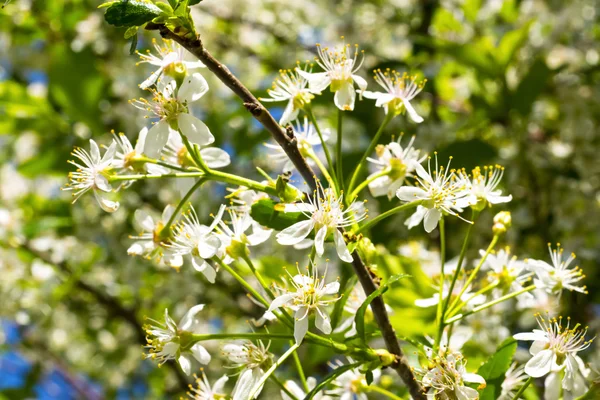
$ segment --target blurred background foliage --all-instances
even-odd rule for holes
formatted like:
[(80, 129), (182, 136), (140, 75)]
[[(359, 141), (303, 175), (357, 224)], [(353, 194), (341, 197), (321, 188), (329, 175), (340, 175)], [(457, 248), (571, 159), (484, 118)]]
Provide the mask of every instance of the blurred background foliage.
[[(122, 206), (116, 214), (104, 214), (89, 195), (72, 207), (69, 195), (58, 190), (66, 181), (72, 146), (86, 146), (89, 137), (107, 145), (112, 130), (125, 132), (133, 141), (147, 121), (127, 100), (145, 95), (137, 86), (150, 71), (130, 52), (122, 30), (106, 25), (96, 0), (12, 0), (0, 12), (0, 315), (5, 329), (0, 334), (0, 398), (143, 398), (178, 397), (188, 381), (171, 364), (160, 368), (141, 358), (144, 316), (159, 318), (166, 306), (177, 319), (193, 304), (206, 303), (207, 331), (248, 329), (244, 321), (260, 314), (237, 285), (222, 274), (218, 285), (208, 285), (186, 267), (178, 273), (125, 253), (137, 228), (131, 220), (136, 208), (160, 210), (168, 203), (176, 203), (180, 196), (171, 181), (138, 183), (120, 194)], [(547, 259), (546, 243), (560, 242), (567, 252), (576, 251), (590, 294), (563, 294), (563, 312), (597, 328), (600, 244), (600, 136), (595, 132), (600, 118), (600, 30), (597, 1), (591, 0), (421, 0), (205, 0), (192, 11), (206, 47), (233, 70), (254, 93), (264, 96), (278, 70), (314, 57), (315, 43), (336, 44), (340, 36), (366, 50), (362, 75), (370, 79), (373, 68), (391, 68), (427, 77), (428, 83), (415, 105), (426, 121), (418, 126), (397, 117), (388, 129), (389, 136), (416, 135), (416, 146), (430, 153), (437, 151), (443, 164), (451, 154), (454, 168), (498, 163), (507, 167), (503, 187), (514, 196), (508, 207), (513, 216), (513, 226), (505, 240), (517, 256)], [(253, 121), (236, 98), (207, 72), (211, 90), (195, 111), (211, 129), (219, 145), (233, 155), (230, 170), (246, 175), (257, 166), (271, 168), (262, 147), (269, 134)], [(419, 229), (407, 231), (402, 223), (404, 214), (379, 224), (373, 239), (383, 250), (378, 265), (383, 275), (407, 271), (424, 280), (429, 279), (420, 272), (431, 253), (434, 261), (438, 238)], [(432, 314), (413, 308), (413, 300), (432, 295), (425, 285), (409, 283), (387, 296), (396, 311), (392, 321), (401, 336), (431, 333)], [(347, 119), (344, 146), (348, 169), (359, 158), (383, 118), (383, 112), (364, 100)], [(263, 246), (253, 254), (269, 277), (276, 279), (284, 265), (298, 261), (299, 254)], [(214, 211), (225, 193), (223, 186), (212, 184), (192, 200), (202, 216)], [(492, 212), (487, 211), (477, 224), (470, 259), (490, 242)], [(457, 219), (449, 222), (450, 258), (458, 254), (466, 225)], [(336, 125), (329, 94), (319, 97), (314, 110), (323, 124)], [(329, 354), (321, 351), (306, 361), (323, 373)], [(138, 51), (151, 49), (154, 33), (145, 33), (139, 38)], [(386, 210), (395, 204), (382, 198), (369, 201), (369, 209)], [(413, 240), (414, 252), (399, 256), (397, 249)], [(484, 360), (486, 352), (478, 349), (471, 358)], [(512, 318), (502, 321), (511, 330), (517, 322)], [(283, 110), (271, 107), (277, 117)]]

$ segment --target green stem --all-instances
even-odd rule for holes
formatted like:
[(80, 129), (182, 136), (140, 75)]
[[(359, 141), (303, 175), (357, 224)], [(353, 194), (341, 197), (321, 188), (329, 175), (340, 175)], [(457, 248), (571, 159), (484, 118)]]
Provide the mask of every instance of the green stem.
[(249, 179), (232, 174), (216, 170), (211, 169), (206, 174), (207, 178), (213, 180), (225, 183), (247, 187), (249, 189), (260, 191), (266, 193), (270, 195), (277, 196), (277, 190), (272, 186), (266, 185), (262, 183)]
[(451, 317), (455, 315), (467, 304), (476, 297), (486, 293), (492, 290), (498, 286), (500, 282), (498, 281), (497, 281), (481, 289), (477, 292), (472, 295), (464, 301), (460, 303), (454, 308), (448, 311), (448, 313), (444, 315)]
[[(467, 231), (465, 236), (454, 275), (453, 275), (451, 283), (448, 292), (449, 294), (445, 300), (444, 298), (440, 321), (444, 321), (445, 317), (451, 298), (456, 282), (461, 270), (462, 264), (464, 260), (470, 237), (472, 229), (474, 225), (475, 220), (479, 213), (478, 211), (473, 209), (472, 212), (472, 219), (473, 223), (468, 225)], [(443, 330), (444, 324), (440, 322), (439, 329)], [(438, 337), (443, 333), (438, 331)]]
[(342, 151), (342, 140), (343, 134), (342, 136), (343, 126), (343, 110), (339, 109), (338, 112), (337, 140), (336, 145), (336, 162), (337, 180), (339, 187), (340, 192), (344, 190), (343, 169), (342, 162), (343, 158)]
[(368, 392), (373, 392), (381, 394), (391, 399), (396, 400), (403, 400), (401, 397), (394, 394), (387, 390), (380, 387), (373, 385), (371, 385), (367, 387)]
[(168, 178), (184, 178), (203, 177), (207, 175), (203, 172), (190, 172), (186, 173), (182, 172), (180, 173), (158, 174), (140, 174), (124, 175), (112, 176), (108, 178), (110, 182), (115, 182), (129, 180), (157, 179)]
[(253, 264), (249, 256), (247, 255), (243, 255), (242, 258), (246, 263), (251, 270), (254, 275), (257, 279), (259, 283), (263, 288), (268, 295), (272, 300), (276, 298), (274, 294), (267, 284), (262, 276), (257, 270)]
[(315, 153), (311, 150), (309, 150), (306, 155), (316, 163), (319, 169), (325, 178), (328, 182), (330, 186), (333, 190), (337, 190), (337, 187), (335, 182), (332, 178), (328, 171), (322, 163), (321, 161)]
[(369, 146), (363, 155), (354, 172), (351, 179), (348, 189), (348, 191), (352, 191), (367, 157), (371, 154), (377, 145), (380, 138), (385, 128), (394, 117), (394, 113), (390, 110), (389, 110), (372, 140)]
[(266, 308), (269, 309), (270, 303), (259, 293), (242, 277), (228, 265), (222, 261), (219, 257), (213, 257), (213, 260), (220, 265), (220, 267), (224, 269), (232, 275), (240, 284)]
[(366, 223), (362, 225), (353, 232), (357, 234), (369, 229), (376, 224), (382, 220), (386, 218), (399, 212), (407, 210), (417, 206), (423, 202), (420, 200), (417, 200), (395, 207), (385, 212), (370, 220)]
[[(321, 142), (326, 158), (329, 167), (333, 174), (333, 164), (332, 159), (330, 153), (318, 124), (311, 107), (307, 106), (305, 110), (306, 113), (316, 130)], [(337, 188), (337, 182), (334, 180), (335, 185), (334, 188)]]
[(474, 308), (473, 310), (465, 313), (457, 315), (444, 322), (448, 324), (455, 322), (475, 313), (479, 312), (495, 305), (515, 297), (519, 295), (536, 289), (536, 285), (531, 285), (516, 292), (510, 293), (497, 299)]
[[(439, 219), (440, 239), (440, 246), (441, 266), (439, 286), (439, 299), (437, 307), (436, 319), (438, 324), (438, 329), (437, 336), (435, 342), (435, 347), (439, 346), (441, 341), (442, 335), (444, 328), (444, 321), (442, 315), (442, 309), (444, 301), (444, 289), (445, 271), (444, 271), (446, 255), (445, 227), (445, 221), (443, 216)], [(451, 297), (451, 292), (449, 292), (447, 297)]]
[(267, 370), (263, 376), (255, 386), (251, 389), (250, 394), (248, 398), (250, 399), (254, 399), (259, 389), (263, 386), (266, 381), (281, 364), (294, 352), (299, 348), (299, 344), (294, 344)]
[(201, 158), (199, 153), (192, 143), (190, 143), (186, 135), (181, 132), (181, 130), (177, 130), (188, 152), (191, 156), (193, 160), (200, 169), (204, 171), (209, 171), (209, 169), (205, 162)]
[(485, 253), (475, 268), (471, 273), (469, 277), (458, 295), (453, 301), (450, 306), (450, 309), (454, 309), (460, 300), (462, 295), (466, 292), (484, 263), (487, 257), (493, 249), (497, 243), (499, 239), (499, 235), (495, 235), (492, 240)]
[(160, 235), (163, 236), (163, 232), (167, 232), (170, 236), (170, 228), (177, 217), (180, 213), (183, 207), (195, 191), (205, 182), (205, 178), (200, 178), (188, 191), (180, 201), (173, 212), (171, 216), (160, 232)]
[(351, 203), (365, 187), (378, 178), (390, 174), (390, 169), (386, 168), (374, 174), (360, 183), (351, 193), (346, 199), (348, 204), (352, 204)]
[(270, 377), (280, 388), (282, 391), (286, 393), (286, 395), (292, 399), (297, 400), (301, 400), (296, 397), (285, 385), (282, 381), (273, 374)]
[(207, 334), (190, 334), (190, 340), (191, 344), (202, 341), (215, 340), (223, 340), (230, 339), (234, 340), (238, 339), (257, 340), (293, 340), (293, 334), (266, 333), (229, 333)]
[[(304, 389), (307, 393), (311, 390), (308, 386), (305, 374), (303, 370), (302, 364), (297, 352), (294, 352), (293, 355), (294, 362), (301, 382)], [(294, 344), (293, 340), (290, 340), (290, 345)]]
[(187, 172), (188, 170), (189, 169), (185, 168), (160, 161), (159, 160), (146, 157), (142, 156), (134, 157), (134, 161), (138, 161), (146, 163), (154, 164), (165, 167), (170, 169), (175, 170), (182, 172)]
[(531, 383), (532, 383), (533, 379), (532, 377), (529, 377), (517, 392), (513, 398), (513, 400), (518, 400), (519, 398), (525, 391)]

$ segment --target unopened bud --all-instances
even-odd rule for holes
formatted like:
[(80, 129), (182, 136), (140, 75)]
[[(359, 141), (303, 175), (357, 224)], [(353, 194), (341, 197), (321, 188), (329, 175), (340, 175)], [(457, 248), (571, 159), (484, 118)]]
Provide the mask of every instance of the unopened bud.
[(492, 229), (494, 234), (501, 234), (505, 233), (512, 223), (511, 213), (507, 211), (502, 211), (495, 215), (493, 220), (494, 224)]

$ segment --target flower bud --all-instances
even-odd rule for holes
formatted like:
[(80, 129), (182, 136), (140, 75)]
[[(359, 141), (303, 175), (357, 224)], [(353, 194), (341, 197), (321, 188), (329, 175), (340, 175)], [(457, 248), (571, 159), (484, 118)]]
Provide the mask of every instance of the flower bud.
[(396, 356), (385, 349), (376, 349), (375, 352), (379, 358), (382, 364), (382, 366), (388, 366), (392, 364), (396, 361)]
[(505, 233), (512, 223), (511, 213), (507, 211), (502, 211), (494, 216), (493, 223), (494, 221), (493, 228), (493, 233), (497, 235)]

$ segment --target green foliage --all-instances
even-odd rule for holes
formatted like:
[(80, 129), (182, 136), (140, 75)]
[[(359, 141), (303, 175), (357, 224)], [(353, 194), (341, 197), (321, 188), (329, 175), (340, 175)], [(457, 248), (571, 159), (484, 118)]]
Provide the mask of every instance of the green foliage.
[(515, 352), (517, 347), (517, 341), (512, 338), (508, 338), (499, 346), (494, 354), (482, 365), (478, 369), (477, 374), (483, 377), (486, 382), (486, 387), (481, 393), (480, 400), (494, 400), (498, 398), (502, 390), (501, 386), (504, 380), (506, 371), (509, 369)]
[(361, 365), (358, 361), (357, 363), (348, 364), (336, 368), (328, 375), (322, 380), (306, 395), (303, 400), (310, 400), (320, 391), (325, 388), (327, 384), (328, 384), (341, 375), (347, 371), (351, 370)]
[(125, 0), (121, 1), (116, 1), (108, 3), (104, 3), (101, 7), (106, 7), (105, 20), (110, 24), (119, 27), (126, 27), (141, 26), (159, 16), (162, 12), (160, 8), (150, 1), (146, 0)]
[(270, 199), (262, 199), (252, 205), (251, 210), (251, 217), (262, 225), (271, 228), (271, 229), (282, 230), (296, 223), (308, 218), (300, 212), (283, 212), (283, 203), (278, 203)]

